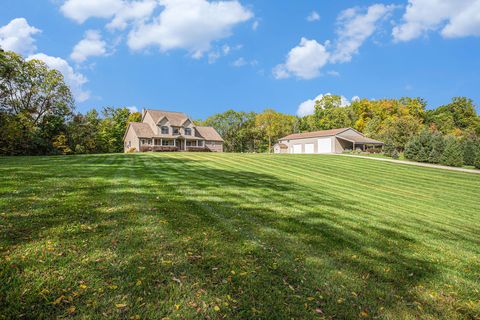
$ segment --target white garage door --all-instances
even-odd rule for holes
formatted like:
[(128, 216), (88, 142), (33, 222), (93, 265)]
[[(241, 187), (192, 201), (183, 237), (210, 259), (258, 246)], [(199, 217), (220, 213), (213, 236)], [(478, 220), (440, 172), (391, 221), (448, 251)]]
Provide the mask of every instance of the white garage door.
[(318, 141), (318, 153), (332, 153), (332, 142), (331, 138), (319, 138)]
[(314, 144), (305, 144), (305, 153), (309, 154), (313, 154), (314, 152)]
[(302, 145), (300, 144), (295, 144), (297, 145), (293, 145), (293, 153), (302, 153)]

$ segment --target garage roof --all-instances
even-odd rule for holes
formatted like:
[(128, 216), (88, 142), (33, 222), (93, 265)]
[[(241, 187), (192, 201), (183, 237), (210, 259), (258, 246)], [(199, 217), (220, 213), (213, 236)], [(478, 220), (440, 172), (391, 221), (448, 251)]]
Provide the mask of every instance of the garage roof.
[(280, 139), (281, 140), (290, 140), (306, 138), (312, 138), (328, 136), (334, 136), (351, 128), (340, 128), (338, 129), (324, 130), (318, 131), (301, 133), (291, 134)]

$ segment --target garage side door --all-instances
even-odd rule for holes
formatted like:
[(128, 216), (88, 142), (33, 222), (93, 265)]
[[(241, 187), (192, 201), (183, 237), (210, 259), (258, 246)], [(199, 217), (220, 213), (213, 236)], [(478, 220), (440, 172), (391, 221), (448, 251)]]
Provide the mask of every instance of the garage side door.
[(294, 154), (298, 154), (302, 153), (302, 145), (300, 144), (295, 144), (297, 145), (293, 145), (293, 152)]
[(305, 153), (308, 154), (313, 154), (314, 152), (314, 145), (313, 143), (311, 144), (305, 144)]
[(318, 141), (318, 153), (332, 153), (332, 142), (331, 138), (319, 138)]

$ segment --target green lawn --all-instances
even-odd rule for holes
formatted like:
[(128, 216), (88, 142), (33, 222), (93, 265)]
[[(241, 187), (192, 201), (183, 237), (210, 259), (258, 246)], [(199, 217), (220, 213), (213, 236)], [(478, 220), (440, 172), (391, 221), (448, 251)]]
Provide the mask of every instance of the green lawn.
[(339, 156), (301, 155), (258, 155), (187, 153), (167, 154), (158, 153), (80, 156), (0, 158), (0, 318), (36, 319), (61, 317), (143, 319), (205, 319), (292, 319), (354, 319), (361, 318), (404, 319), (474, 319), (480, 316), (480, 179), (478, 175)]

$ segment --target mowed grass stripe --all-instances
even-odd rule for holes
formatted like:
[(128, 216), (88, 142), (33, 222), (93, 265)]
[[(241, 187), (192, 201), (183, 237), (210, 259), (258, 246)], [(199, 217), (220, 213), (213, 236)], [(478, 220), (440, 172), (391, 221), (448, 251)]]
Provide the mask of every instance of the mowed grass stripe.
[[(363, 193), (358, 190), (355, 190), (356, 195), (360, 194), (364, 194), (363, 200), (370, 202), (375, 198), (381, 200), (378, 202), (388, 202), (384, 196), (379, 195), (375, 195), (370, 192), (365, 192)], [(293, 172), (291, 175), (296, 178), (299, 178), (301, 170), (296, 168), (292, 168), (287, 163), (282, 169), (282, 174), (285, 175), (285, 171)], [(410, 215), (412, 211), (407, 211), (403, 210), (405, 203), (409, 201), (416, 204), (420, 201), (416, 200), (411, 201), (409, 198), (404, 198), (401, 206), (397, 209), (401, 210)], [(313, 175), (309, 175), (309, 177), (303, 177), (298, 180), (307, 180), (318, 183), (322, 181), (310, 177)], [(347, 187), (351, 185), (352, 181), (346, 178), (340, 177), (341, 180), (347, 182)], [(338, 190), (335, 190), (343, 193), (349, 192), (352, 190), (349, 188), (345, 188)], [(335, 187), (335, 184), (332, 182), (336, 181), (332, 179), (329, 182), (329, 187)], [(265, 170), (265, 166), (261, 164), (261, 170)], [(429, 205), (438, 211), (437, 206)], [(346, 184), (341, 182), (337, 184), (343, 186)], [(417, 209), (417, 205), (412, 207), (413, 210)], [(376, 189), (378, 193), (382, 193), (381, 190)], [(390, 203), (390, 205), (394, 205), (393, 199)], [(383, 209), (385, 207), (380, 205), (379, 209)], [(268, 172), (272, 173), (277, 172), (274, 170)], [(471, 216), (471, 210), (467, 213)], [(387, 193), (387, 197), (391, 195), (390, 193)], [(264, 161), (268, 163), (268, 160)], [(323, 172), (319, 173), (323, 175)]]

